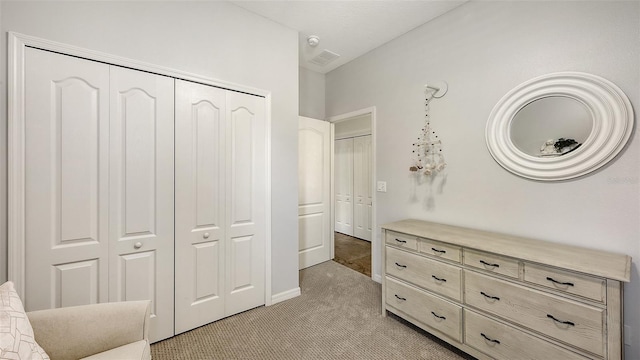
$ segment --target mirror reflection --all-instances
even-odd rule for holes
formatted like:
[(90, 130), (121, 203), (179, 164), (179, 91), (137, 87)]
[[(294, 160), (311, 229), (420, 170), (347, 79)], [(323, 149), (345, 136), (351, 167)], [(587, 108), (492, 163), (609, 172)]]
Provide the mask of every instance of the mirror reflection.
[(514, 145), (521, 151), (529, 155), (537, 157), (554, 157), (563, 156), (576, 150), (581, 146), (591, 133), (593, 125), (593, 119), (586, 106), (573, 98), (560, 96), (551, 96), (536, 100), (524, 106), (512, 119), (510, 129), (510, 138)]

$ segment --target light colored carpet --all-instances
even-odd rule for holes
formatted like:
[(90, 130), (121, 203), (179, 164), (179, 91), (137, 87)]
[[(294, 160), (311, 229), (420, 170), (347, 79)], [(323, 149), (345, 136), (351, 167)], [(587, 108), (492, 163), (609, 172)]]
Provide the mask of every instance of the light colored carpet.
[(267, 307), (260, 307), (210, 324), (152, 345), (151, 349), (153, 360), (198, 359), (431, 359), (446, 360), (473, 359), (394, 316), (381, 317), (381, 286), (366, 276), (332, 261), (300, 271), (300, 283), (302, 296)]

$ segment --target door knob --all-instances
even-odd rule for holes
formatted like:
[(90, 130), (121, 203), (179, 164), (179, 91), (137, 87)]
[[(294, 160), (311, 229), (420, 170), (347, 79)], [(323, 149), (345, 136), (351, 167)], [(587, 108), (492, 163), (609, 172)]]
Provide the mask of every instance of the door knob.
[(134, 244), (134, 248), (136, 249), (140, 249), (143, 245), (141, 242), (137, 242)]

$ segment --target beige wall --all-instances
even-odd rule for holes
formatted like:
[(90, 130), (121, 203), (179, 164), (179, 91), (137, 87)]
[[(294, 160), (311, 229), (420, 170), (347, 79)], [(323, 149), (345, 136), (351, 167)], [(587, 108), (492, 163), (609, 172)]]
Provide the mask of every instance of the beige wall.
[[(377, 137), (377, 180), (387, 182), (387, 193), (377, 193), (377, 223), (382, 224), (404, 218), (417, 218), (629, 254), (634, 258), (632, 281), (625, 289), (626, 306), (625, 323), (632, 328), (632, 348), (627, 347), (627, 359), (640, 359), (640, 312), (636, 311), (640, 298), (640, 286), (637, 263), (640, 259), (640, 144), (636, 130), (625, 150), (607, 166), (589, 175), (569, 181), (549, 183), (527, 180), (511, 174), (499, 166), (490, 155), (485, 144), (485, 126), (489, 113), (500, 98), (512, 88), (535, 76), (558, 71), (580, 71), (592, 73), (613, 81), (627, 94), (637, 113), (640, 108), (640, 2), (594, 1), (531, 2), (523, 1), (478, 1), (465, 4), (331, 72), (326, 75), (326, 113), (328, 117), (376, 105)], [(431, 102), (432, 125), (443, 142), (443, 151), (448, 165), (445, 176), (431, 183), (416, 184), (409, 173), (412, 145), (423, 124), (423, 85), (436, 80), (445, 80), (449, 86), (448, 94)]]
[[(296, 32), (227, 2), (187, 2), (180, 1), (154, 2), (150, 1), (132, 2), (82, 1), (66, 2), (52, 1), (38, 2), (32, 1), (20, 2), (2, 1), (0, 5), (2, 86), (0, 121), (6, 125), (6, 47), (7, 31), (13, 31), (192, 73), (211, 78), (266, 90), (272, 92), (272, 198), (274, 202), (272, 213), (272, 292), (276, 294), (298, 288), (297, 171), (298, 88), (298, 37)], [(6, 279), (6, 190), (0, 192), (0, 244), (1, 253), (0, 280)], [(6, 126), (1, 126), (0, 134), (0, 189), (6, 189)]]
[(299, 104), (300, 116), (308, 117), (323, 120), (325, 120), (325, 75), (300, 67), (299, 70)]

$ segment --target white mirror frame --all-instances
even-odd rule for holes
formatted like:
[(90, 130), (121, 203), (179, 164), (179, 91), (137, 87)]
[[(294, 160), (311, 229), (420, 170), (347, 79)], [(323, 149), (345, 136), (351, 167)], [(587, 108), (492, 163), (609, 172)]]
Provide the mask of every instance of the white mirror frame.
[[(614, 158), (625, 146), (633, 130), (634, 114), (630, 101), (620, 88), (608, 80), (592, 74), (576, 72), (559, 72), (536, 77), (519, 85), (507, 93), (494, 107), (488, 119), (486, 130), (486, 140), (489, 151), (496, 161), (507, 170), (517, 175), (534, 180), (554, 181), (570, 179), (584, 175), (601, 167)], [(511, 140), (511, 123), (516, 114), (525, 106), (536, 100), (553, 96), (559, 96), (571, 98), (583, 104), (590, 113), (593, 121), (592, 132), (579, 148), (568, 154), (556, 157), (536, 157), (520, 151)]]

